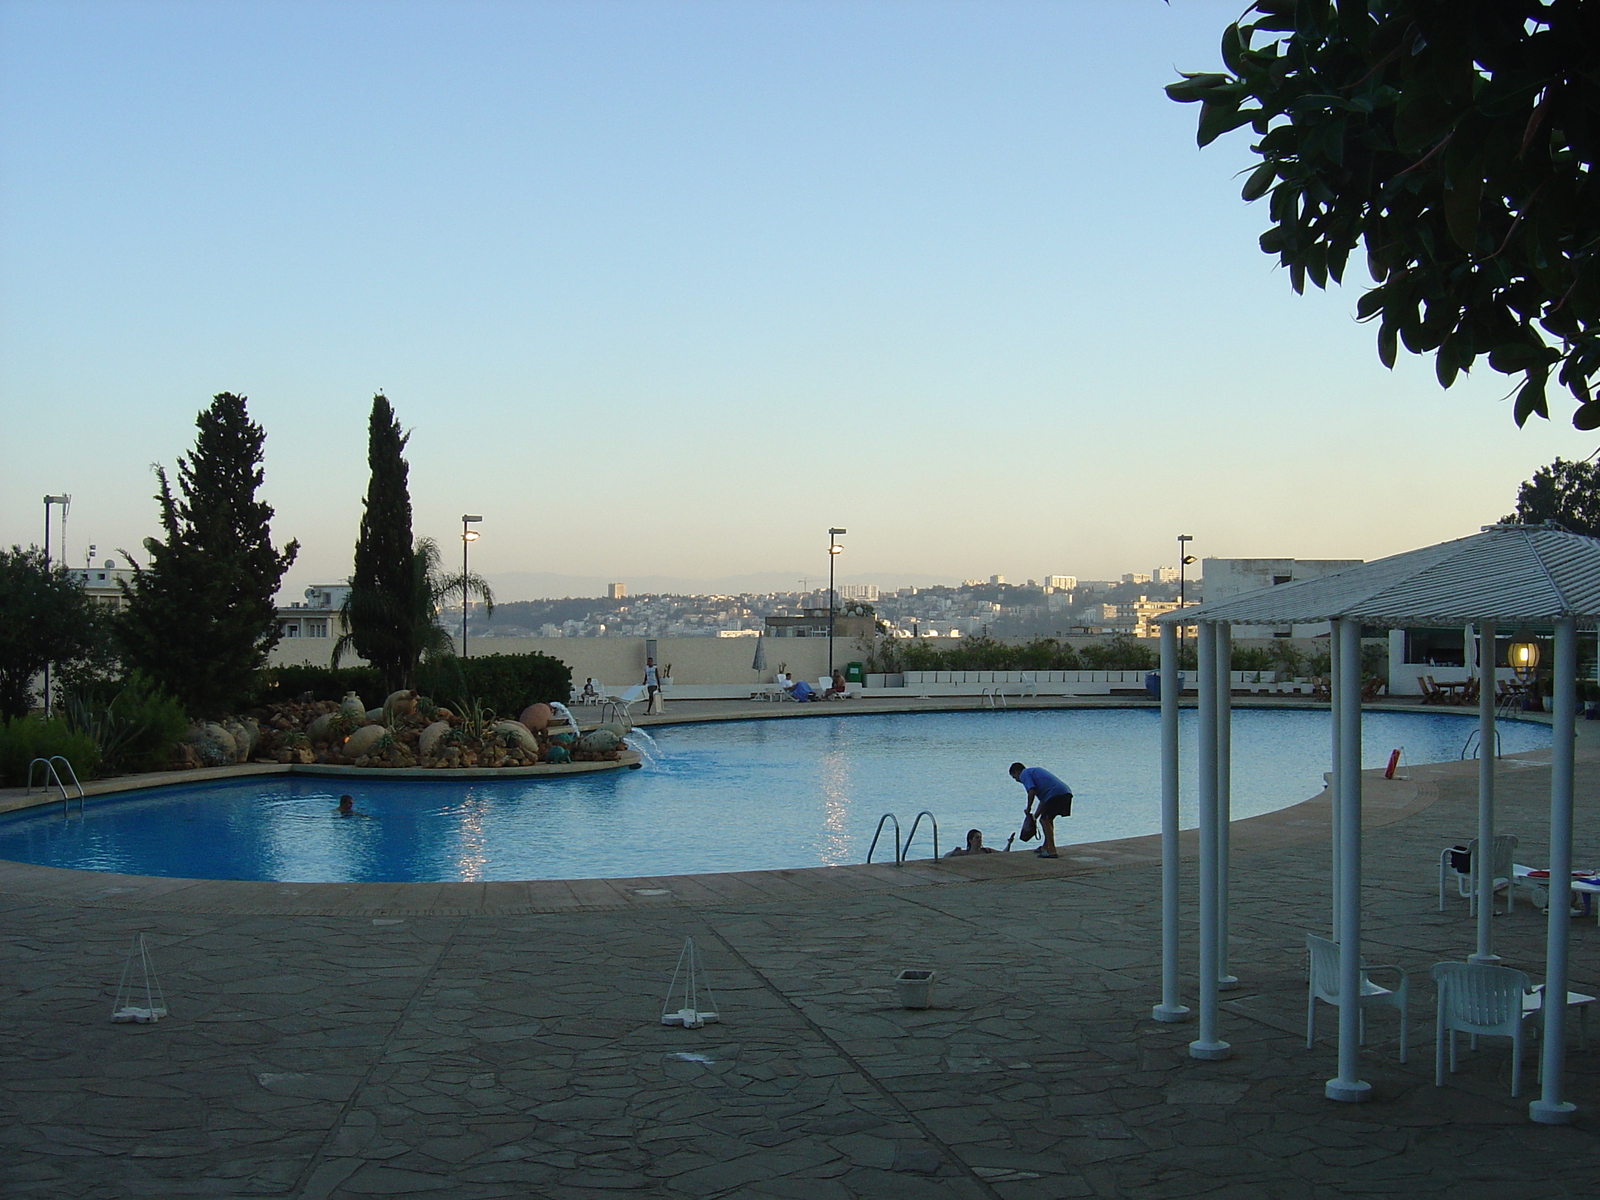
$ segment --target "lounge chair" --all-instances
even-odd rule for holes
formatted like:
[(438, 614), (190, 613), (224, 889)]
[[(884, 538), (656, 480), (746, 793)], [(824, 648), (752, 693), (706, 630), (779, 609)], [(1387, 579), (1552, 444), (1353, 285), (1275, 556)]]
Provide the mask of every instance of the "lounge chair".
[[(1439, 910), (1444, 912), (1447, 874), (1454, 873), (1459, 897), (1469, 900), (1469, 912), (1475, 914), (1478, 900), (1476, 858), (1479, 844), (1476, 838), (1467, 843), (1465, 851), (1450, 847), (1441, 852), (1439, 863)], [(1520, 840), (1512, 835), (1500, 834), (1495, 836), (1491, 850), (1492, 884), (1493, 891), (1505, 890), (1507, 894), (1507, 912), (1511, 911), (1514, 906), (1512, 883), (1514, 876), (1514, 855)]]

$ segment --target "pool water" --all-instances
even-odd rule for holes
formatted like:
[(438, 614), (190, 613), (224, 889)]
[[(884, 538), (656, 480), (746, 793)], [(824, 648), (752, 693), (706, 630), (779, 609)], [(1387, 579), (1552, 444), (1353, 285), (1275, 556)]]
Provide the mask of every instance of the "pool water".
[[(1154, 708), (891, 714), (656, 727), (656, 750), (644, 769), (538, 779), (474, 781), (283, 777), (140, 791), (89, 801), (82, 818), (49, 806), (0, 819), (0, 858), (53, 866), (174, 877), (298, 881), (464, 881), (633, 876), (862, 863), (881, 813), (896, 812), (906, 834), (920, 809), (938, 817), (941, 854), (977, 826), (999, 848), (1019, 823), (1026, 793), (1006, 773), (1012, 760), (1044, 766), (1066, 780), (1075, 792), (1073, 817), (1057, 821), (1057, 841), (1065, 846), (1159, 831), (1159, 716)], [(1232, 814), (1250, 816), (1297, 803), (1319, 792), (1330, 757), (1327, 712), (1246, 709), (1233, 713)], [(1393, 748), (1404, 747), (1406, 762), (1455, 760), (1476, 719), (1452, 714), (1370, 713), (1363, 720), (1365, 766), (1382, 766)], [(1186, 710), (1181, 723), (1184, 825), (1195, 825), (1195, 714)], [(1505, 754), (1549, 746), (1548, 726), (1511, 722), (1501, 727)], [(925, 818), (910, 855), (932, 856), (931, 828)], [(343, 792), (354, 795), (358, 816), (339, 817), (333, 809)], [(873, 858), (893, 859), (887, 835)]]

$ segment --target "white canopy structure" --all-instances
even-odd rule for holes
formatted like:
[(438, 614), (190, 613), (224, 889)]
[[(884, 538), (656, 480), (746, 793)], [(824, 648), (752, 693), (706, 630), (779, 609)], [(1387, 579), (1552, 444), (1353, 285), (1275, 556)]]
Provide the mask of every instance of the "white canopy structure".
[[(1386, 558), (1313, 579), (1294, 582), (1163, 615), (1161, 623), (1163, 910), (1163, 993), (1152, 1014), (1157, 1020), (1182, 1021), (1189, 1011), (1179, 1003), (1178, 842), (1178, 626), (1193, 624), (1198, 630), (1199, 1036), (1189, 1047), (1193, 1058), (1222, 1059), (1232, 1052), (1218, 1031), (1218, 992), (1235, 984), (1226, 961), (1227, 932), (1231, 626), (1331, 623), (1332, 695), (1333, 931), (1340, 948), (1340, 994), (1360, 995), (1361, 935), (1361, 627), (1476, 626), (1480, 648), (1479, 845), (1490, 846), (1494, 833), (1495, 636), (1498, 626), (1536, 623), (1554, 626), (1550, 856), (1551, 900), (1547, 912), (1545, 996), (1567, 994), (1569, 907), (1556, 882), (1570, 878), (1577, 629), (1600, 618), (1600, 541), (1548, 525), (1486, 527), (1476, 535)], [(1562, 1099), (1565, 1008), (1559, 1001), (1543, 1007), (1542, 1095), (1530, 1104), (1530, 1118), (1541, 1123), (1569, 1123), (1576, 1109)], [(1364, 1101), (1372, 1089), (1358, 1077), (1361, 1006), (1348, 1002), (1339, 1007), (1338, 1072), (1325, 1086), (1325, 1095), (1335, 1100)], [(1478, 853), (1477, 962), (1496, 963), (1492, 942), (1492, 855)]]

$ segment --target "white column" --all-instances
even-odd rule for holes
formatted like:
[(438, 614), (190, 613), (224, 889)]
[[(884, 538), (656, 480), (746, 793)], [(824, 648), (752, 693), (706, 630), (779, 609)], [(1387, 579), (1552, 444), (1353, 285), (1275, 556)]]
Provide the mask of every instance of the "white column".
[(1360, 622), (1341, 618), (1342, 631), (1337, 668), (1342, 740), (1340, 748), (1342, 795), (1338, 836), (1341, 842), (1340, 921), (1340, 995), (1347, 1001), (1339, 1006), (1338, 1076), (1325, 1084), (1326, 1098), (1344, 1101), (1361, 1101), (1369, 1098), (1372, 1086), (1358, 1077), (1361, 1023), (1360, 997), (1361, 931), (1360, 900), (1361, 850), (1361, 743)]
[(1179, 977), (1180, 922), (1179, 913), (1179, 812), (1180, 790), (1179, 767), (1179, 674), (1177, 625), (1161, 625), (1160, 642), (1160, 745), (1162, 777), (1161, 810), (1162, 877), (1162, 1000), (1151, 1009), (1156, 1021), (1181, 1022), (1189, 1016), (1189, 1008), (1181, 1004)]
[(1492, 850), (1495, 833), (1495, 646), (1496, 624), (1485, 620), (1478, 625), (1479, 665), (1479, 751), (1477, 836), (1479, 851), (1474, 867), (1476, 873), (1477, 909), (1476, 951), (1469, 956), (1469, 962), (1497, 965), (1502, 961), (1493, 951), (1494, 865)]
[(1331, 862), (1330, 890), (1331, 894), (1331, 937), (1336, 943), (1339, 939), (1342, 871), (1339, 833), (1342, 808), (1342, 687), (1340, 683), (1340, 670), (1343, 625), (1338, 620), (1330, 623), (1330, 663), (1329, 667), (1331, 732), (1330, 779), (1331, 822), (1330, 827)]
[(1541, 1096), (1528, 1107), (1532, 1121), (1548, 1124), (1571, 1123), (1577, 1106), (1562, 1100), (1570, 911), (1570, 881), (1573, 800), (1576, 643), (1576, 619), (1566, 616), (1556, 621), (1553, 670), (1552, 759), (1550, 838), (1550, 869), (1543, 1027)]
[(1218, 867), (1217, 746), (1216, 624), (1203, 621), (1197, 630), (1199, 725), (1198, 751), (1200, 964), (1197, 984), (1199, 1015), (1199, 1037), (1189, 1045), (1190, 1056), (1199, 1059), (1223, 1059), (1231, 1056), (1231, 1047), (1218, 1038), (1219, 893)]
[(1240, 984), (1228, 969), (1229, 948), (1231, 783), (1231, 626), (1220, 623), (1215, 626), (1217, 669), (1217, 746), (1218, 910), (1218, 986), (1225, 991), (1237, 988)]

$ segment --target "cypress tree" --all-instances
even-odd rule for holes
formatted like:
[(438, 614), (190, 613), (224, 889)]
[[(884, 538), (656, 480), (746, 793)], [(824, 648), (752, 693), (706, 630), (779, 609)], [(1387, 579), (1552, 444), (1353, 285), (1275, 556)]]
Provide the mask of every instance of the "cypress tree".
[(347, 635), (335, 652), (335, 662), (346, 645), (382, 672), (391, 690), (408, 686), (421, 652), (416, 606), (416, 562), (412, 534), (412, 511), (408, 487), (408, 465), (402, 455), (410, 434), (403, 433), (388, 399), (381, 393), (374, 396), (369, 422), (368, 456), (370, 477), (355, 555), (351, 589), (344, 608)]
[(298, 552), (297, 541), (275, 551), (269, 534), (273, 508), (254, 495), (264, 479), (261, 467), (264, 430), (248, 418), (245, 397), (223, 392), (196, 419), (198, 433), (192, 454), (178, 460), (178, 496), (174, 496), (165, 468), (158, 467), (160, 517), (165, 539), (145, 541), (150, 560), (123, 589), (128, 606), (119, 621), (119, 637), (127, 665), (141, 670), (183, 703), (192, 716), (217, 717), (232, 711), (248, 698), (255, 674), (278, 639), (274, 598), (282, 577)]

